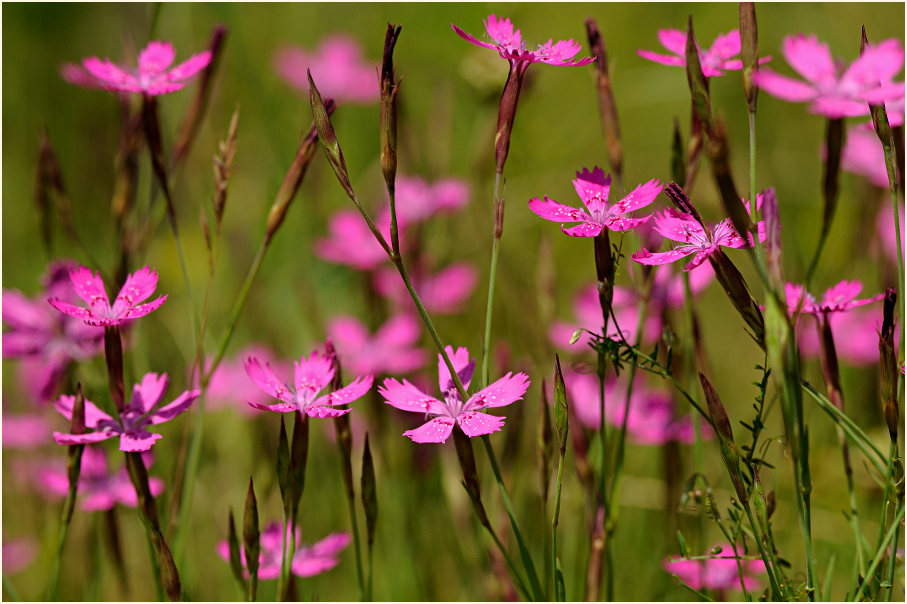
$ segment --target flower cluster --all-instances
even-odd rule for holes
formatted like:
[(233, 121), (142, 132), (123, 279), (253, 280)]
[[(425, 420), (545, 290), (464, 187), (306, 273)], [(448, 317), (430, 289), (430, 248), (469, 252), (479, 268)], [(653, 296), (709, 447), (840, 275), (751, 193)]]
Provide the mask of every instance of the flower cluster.
[[(311, 546), (301, 546), (301, 530), (297, 527), (295, 531), (295, 543), (299, 544), (296, 550), (290, 554), (290, 567), (293, 574), (302, 577), (309, 577), (323, 573), (335, 567), (339, 562), (339, 555), (350, 543), (350, 535), (346, 533), (333, 533)], [(279, 577), (281, 570), (281, 558), (284, 546), (281, 542), (281, 533), (284, 532), (288, 548), (291, 535), (288, 529), (282, 532), (280, 523), (272, 522), (261, 532), (258, 578), (262, 580), (271, 580)], [(218, 543), (216, 552), (226, 561), (230, 560), (229, 543), (225, 540)], [(244, 569), (246, 565), (245, 552), (241, 548), (240, 558)]]

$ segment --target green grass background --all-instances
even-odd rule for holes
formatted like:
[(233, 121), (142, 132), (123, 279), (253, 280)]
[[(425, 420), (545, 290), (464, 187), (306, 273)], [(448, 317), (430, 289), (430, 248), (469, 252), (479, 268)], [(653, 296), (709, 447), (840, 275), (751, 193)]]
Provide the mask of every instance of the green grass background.
[[(473, 195), (466, 210), (428, 223), (424, 245), (439, 262), (468, 261), (480, 271), (479, 285), (463, 314), (436, 319), (442, 338), (479, 354), (491, 233), (492, 149), (497, 106), (507, 68), (493, 52), (470, 45), (454, 34), (449, 23), (483, 36), (482, 19), (490, 13), (511, 17), (528, 43), (574, 37), (588, 50), (583, 21), (595, 17), (606, 42), (623, 136), (626, 187), (654, 178), (669, 180), (671, 128), (676, 119), (688, 133), (689, 103), (684, 71), (642, 60), (636, 49), (659, 50), (657, 28), (683, 28), (690, 14), (702, 46), (737, 26), (737, 4), (548, 4), (544, 3), (198, 4), (160, 5), (154, 37), (173, 41), (179, 60), (204, 48), (214, 24), (223, 23), (229, 32), (209, 111), (174, 192), (195, 295), (202, 291), (207, 268), (198, 215), (212, 197), (211, 157), (235, 107), (240, 109), (237, 161), (229, 193), (206, 350), (213, 350), (263, 231), (268, 208), (311, 115), (307, 99), (279, 79), (272, 56), (285, 43), (312, 49), (328, 34), (346, 32), (360, 41), (369, 60), (378, 63), (387, 21), (404, 27), (394, 56), (401, 84), (400, 173), (466, 179)], [(58, 76), (59, 65), (93, 55), (129, 61), (149, 38), (154, 7), (144, 4), (3, 4), (2, 285), (34, 295), (48, 259), (40, 244), (32, 192), (39, 135), (45, 127), (57, 151), (80, 235), (110, 268), (116, 240), (108, 207), (120, 124), (113, 94), (71, 86)], [(549, 243), (555, 268), (554, 314), (570, 320), (572, 297), (595, 276), (590, 243), (565, 237), (525, 208), (527, 199), (544, 194), (570, 204), (578, 204), (570, 180), (577, 168), (607, 165), (591, 69), (534, 65), (520, 101), (506, 172), (507, 215), (498, 278), (493, 341), (509, 348), (511, 368), (528, 370), (533, 382), (525, 401), (507, 409), (508, 425), (494, 440), (520, 517), (541, 565), (541, 535), (547, 524), (539, 508), (534, 438), (541, 379), (552, 375), (553, 350), (547, 340), (537, 293), (539, 242)], [(480, 600), (501, 598), (500, 584), (489, 570), (489, 540), (476, 524), (459, 480), (452, 446), (415, 445), (399, 434), (410, 426), (374, 399), (357, 403), (354, 413), (368, 421), (377, 463), (380, 514), (375, 556), (375, 596), (387, 600)], [(370, 317), (360, 275), (316, 258), (311, 247), (334, 211), (351, 207), (319, 152), (267, 257), (227, 355), (252, 342), (263, 342), (289, 361), (323, 343), (325, 318), (341, 313)], [(271, 413), (248, 419), (226, 410), (208, 415), (188, 546), (181, 570), (188, 596), (196, 600), (237, 598), (228, 568), (213, 548), (226, 534), (226, 512), (241, 509), (248, 477), (254, 476), (264, 522), (277, 519), (280, 507), (273, 469), (279, 418)], [(759, 188), (775, 186), (781, 209), (787, 276), (801, 281), (820, 227), (823, 118), (764, 94), (759, 97), (757, 179)], [(663, 509), (661, 449), (630, 446), (617, 542), (616, 597), (629, 600), (688, 598), (661, 568), (662, 558), (678, 549)], [(904, 36), (904, 5), (897, 3), (759, 4), (760, 51), (778, 72), (791, 73), (779, 51), (784, 35), (813, 32), (846, 62), (858, 56), (861, 24), (872, 40)], [(171, 233), (163, 222), (144, 262), (158, 270), (167, 305), (140, 323), (126, 372), (169, 371), (174, 395), (182, 387), (193, 346), (186, 295)], [(845, 278), (861, 278), (869, 295), (891, 284), (872, 229), (883, 196), (857, 176), (844, 173), (837, 219), (815, 280), (817, 292)], [(808, 404), (814, 466), (814, 536), (822, 580), (833, 580), (832, 594), (842, 598), (854, 555), (844, 511), (846, 494), (833, 427), (824, 415)], [(749, 419), (759, 355), (719, 288), (713, 285), (699, 302), (711, 373), (734, 421)], [(60, 504), (45, 501), (10, 471), (21, 459), (62, 456), (62, 449), (49, 445), (37, 453), (3, 452), (3, 539), (31, 536), (41, 543), (39, 557), (11, 581), (26, 599), (42, 598), (52, 558)], [(314, 425), (301, 521), (306, 542), (349, 527), (335, 448), (319, 425)], [(60, 594), (64, 599), (121, 599), (100, 535), (99, 519), (77, 511), (64, 560)], [(375, 208), (383, 196), (378, 151), (378, 105), (339, 107), (334, 122), (357, 192)], [(586, 509), (569, 452), (560, 534), (568, 598), (581, 599), (587, 542)], [(712, 80), (712, 108), (728, 121), (737, 188), (748, 189), (746, 108), (738, 73)], [(791, 468), (781, 443), (768, 453), (778, 469), (763, 478), (779, 495), (775, 534), (796, 575), (805, 569), (791, 485)], [(844, 369), (849, 413), (883, 444), (875, 367)], [(120, 509), (134, 598), (153, 598), (143, 529), (133, 511)], [(334, 571), (299, 583), (302, 599), (343, 600), (358, 598), (351, 547)], [(162, 427), (153, 474), (170, 478), (187, 415)], [(858, 457), (855, 464), (867, 536), (874, 540), (879, 492)], [(169, 145), (195, 87), (160, 99), (165, 144)], [(716, 190), (704, 162), (691, 196), (708, 220), (722, 217)], [(31, 407), (15, 380), (15, 362), (3, 361), (3, 413), (22, 413)], [(706, 443), (706, 474), (726, 507), (730, 488), (714, 443)], [(477, 447), (485, 498), (502, 535), (509, 532), (482, 450)], [(77, 376), (99, 398), (106, 394), (101, 360), (79, 369)], [(87, 261), (57, 227), (53, 255)], [(148, 158), (143, 154), (138, 203), (147, 203), (151, 185)], [(784, 435), (776, 410), (766, 436), (780, 441)], [(752, 284), (758, 279), (740, 252), (733, 257)], [(685, 514), (681, 525), (696, 544), (695, 515)], [(814, 383), (822, 383), (817, 361), (808, 361), (804, 372)], [(634, 236), (624, 238), (626, 255), (638, 248)], [(684, 477), (691, 472), (689, 451), (682, 451)], [(831, 576), (824, 575), (830, 556), (838, 558)], [(720, 538), (712, 527), (702, 547)], [(625, 259), (618, 282), (629, 283)], [(273, 597), (273, 586), (265, 584), (261, 597)]]

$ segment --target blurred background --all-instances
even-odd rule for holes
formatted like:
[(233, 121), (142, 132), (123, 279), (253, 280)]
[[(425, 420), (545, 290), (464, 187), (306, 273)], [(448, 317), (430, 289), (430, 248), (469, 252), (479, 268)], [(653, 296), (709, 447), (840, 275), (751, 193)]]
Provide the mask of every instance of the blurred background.
[[(420, 224), (419, 249), (438, 266), (463, 261), (475, 268), (478, 283), (458, 312), (435, 319), (442, 339), (479, 357), (492, 233), (493, 139), (506, 64), (495, 52), (469, 44), (452, 32), (451, 23), (485, 40), (483, 20), (489, 13), (510, 17), (528, 45), (573, 37), (590, 55), (583, 21), (595, 17), (605, 41), (621, 125), (626, 189), (654, 178), (669, 181), (673, 123), (689, 134), (690, 103), (684, 70), (645, 61), (636, 50), (661, 51), (657, 30), (683, 27), (691, 14), (700, 46), (739, 26), (736, 4), (231, 4), (3, 4), (3, 288), (40, 296), (40, 277), (53, 257), (91, 262), (54, 219), (51, 254), (42, 247), (34, 189), (40, 135), (45, 130), (57, 153), (78, 234), (107, 271), (115, 264), (117, 237), (109, 208), (121, 123), (115, 94), (71, 85), (59, 77), (62, 64), (97, 55), (129, 66), (150, 38), (172, 41), (179, 62), (202, 50), (218, 23), (229, 29), (206, 118), (175, 184), (174, 195), (197, 307), (207, 277), (207, 254), (198, 216), (212, 200), (212, 157), (238, 107), (238, 139), (209, 311), (208, 354), (212, 355), (264, 230), (268, 209), (312, 117), (306, 94), (285, 81), (275, 67), (276, 54), (289, 45), (313, 52), (325, 38), (344, 33), (360, 43), (365, 63), (378, 66), (387, 22), (403, 26), (395, 54), (399, 92), (399, 174), (435, 181), (454, 177), (469, 186), (469, 201), (463, 208)], [(540, 503), (535, 439), (542, 378), (551, 383), (555, 350), (570, 364), (594, 358), (580, 346), (554, 346), (547, 336), (551, 321), (574, 321), (573, 299), (595, 279), (592, 243), (567, 237), (528, 210), (527, 200), (544, 195), (577, 207), (571, 180), (583, 167), (608, 166), (591, 67), (532, 65), (521, 95), (505, 174), (507, 209), (495, 302), (493, 375), (522, 370), (533, 380), (524, 401), (507, 408), (504, 432), (492, 436), (521, 520), (540, 565), (546, 521)], [(486, 538), (461, 487), (453, 445), (416, 445), (400, 435), (419, 419), (390, 412), (374, 392), (354, 405), (354, 460), (362, 458), (362, 432), (367, 428), (376, 460), (380, 513), (375, 555), (375, 598), (382, 600), (485, 600), (506, 597)], [(388, 317), (388, 305), (375, 299), (363, 272), (322, 259), (313, 248), (337, 211), (353, 209), (319, 151), (261, 269), (225, 357), (230, 360), (251, 344), (264, 345), (285, 363), (324, 345), (327, 321), (341, 315), (356, 317), (373, 330)], [(271, 413), (245, 414), (244, 399), (209, 406), (186, 551), (180, 567), (187, 594), (194, 600), (236, 599), (239, 595), (215, 545), (226, 536), (228, 510), (240, 513), (250, 475), (255, 479), (263, 525), (280, 517), (280, 498), (273, 472), (280, 417)], [(722, 536), (709, 522), (707, 535), (697, 535), (699, 510), (665, 500), (666, 471), (682, 482), (692, 473), (690, 448), (629, 444), (616, 549), (617, 599), (688, 599), (661, 565), (666, 556), (678, 553), (676, 527), (702, 552)], [(802, 282), (821, 227), (822, 144), (826, 119), (763, 93), (759, 98), (757, 187), (775, 187), (781, 211), (786, 278)], [(41, 599), (52, 559), (61, 503), (34, 485), (35, 465), (64, 457), (63, 448), (50, 444), (24, 449), (9, 447), (4, 429), (3, 470), (4, 569), (21, 598)], [(859, 55), (861, 24), (871, 41), (904, 37), (904, 5), (896, 3), (758, 4), (759, 49), (778, 73), (794, 75), (779, 51), (784, 35), (813, 33), (847, 64)], [(165, 305), (138, 325), (127, 358), (127, 383), (149, 371), (170, 373), (169, 401), (185, 388), (194, 347), (186, 293), (174, 242), (157, 200), (159, 226), (141, 264), (159, 271), (158, 292), (169, 294)], [(876, 219), (889, 197), (862, 175), (843, 172), (837, 217), (812, 286), (816, 295), (843, 279), (861, 279), (866, 297), (894, 285), (894, 267), (876, 231)], [(822, 412), (807, 402), (813, 461), (814, 539), (821, 575), (832, 582), (832, 595), (842, 598), (853, 562), (852, 539), (844, 513), (847, 503), (835, 428)], [(720, 288), (713, 283), (697, 300), (711, 379), (728, 408), (736, 434), (747, 436), (738, 422), (751, 420), (762, 358)], [(314, 419), (301, 521), (305, 543), (350, 528), (331, 426)], [(63, 560), (61, 598), (118, 600), (124, 597), (107, 557), (105, 518), (77, 510)], [(375, 213), (385, 203), (378, 153), (378, 106), (372, 103), (340, 103), (333, 120), (357, 194)], [(767, 420), (767, 460), (777, 467), (761, 477), (779, 498), (773, 521), (779, 546), (795, 577), (805, 568), (778, 405)], [(582, 599), (590, 512), (574, 470), (574, 450), (568, 452), (560, 536), (568, 599)], [(727, 120), (737, 189), (748, 190), (747, 119), (739, 72), (711, 79), (712, 110)], [(877, 363), (841, 361), (848, 414), (883, 446), (887, 438), (878, 405)], [(119, 519), (134, 599), (153, 598), (142, 526), (132, 509), (120, 508)], [(323, 600), (358, 598), (351, 546), (329, 573), (299, 581), (300, 598)], [(40, 414), (52, 429), (67, 430), (64, 419), (29, 398), (16, 360), (3, 359), (3, 415)], [(152, 474), (170, 482), (191, 412), (161, 427)], [(866, 536), (876, 536), (880, 491), (856, 452), (854, 466)], [(164, 144), (168, 149), (198, 83), (159, 99)], [(708, 221), (724, 218), (705, 159), (690, 196)], [(705, 469), (721, 509), (727, 507), (732, 489), (713, 441), (705, 442)], [(90, 398), (107, 396), (103, 359), (97, 358), (72, 371)], [(486, 504), (501, 535), (510, 533), (482, 450), (477, 452)], [(639, 272), (628, 258), (640, 242), (633, 234), (612, 238), (624, 255), (617, 282), (630, 288)], [(152, 194), (150, 162), (142, 152), (137, 203), (147, 205)], [(7, 542), (31, 543), (23, 568), (7, 569)], [(742, 252), (730, 255), (762, 299), (757, 276)], [(804, 357), (804, 374), (815, 385), (823, 382), (818, 360)], [(435, 362), (411, 377), (435, 389)], [(158, 502), (166, 523), (171, 502), (167, 488)], [(261, 598), (273, 598), (273, 581), (262, 584)], [(428, 360), (436, 357), (429, 338), (421, 336)], [(114, 467), (121, 463), (111, 442), (105, 445)], [(677, 313), (677, 341), (687, 337)]]

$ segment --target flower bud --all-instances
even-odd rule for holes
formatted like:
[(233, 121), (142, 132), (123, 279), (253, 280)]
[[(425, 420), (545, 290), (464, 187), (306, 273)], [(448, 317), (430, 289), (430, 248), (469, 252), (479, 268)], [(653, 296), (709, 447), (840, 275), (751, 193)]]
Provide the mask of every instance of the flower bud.
[(395, 81), (393, 62), (393, 51), (402, 27), (389, 24), (386, 32), (380, 82), (380, 112), (381, 164), (382, 171), (388, 191), (393, 199), (393, 193), (395, 189), (395, 178), (397, 166), (397, 120), (396, 99), (399, 83)]
[(879, 337), (881, 397), (883, 414), (892, 442), (897, 442), (899, 420), (898, 395), (897, 385), (898, 381), (897, 356), (894, 346), (895, 307), (897, 295), (893, 288), (888, 288), (886, 292), (883, 307), (883, 320)]
[(748, 499), (739, 465), (740, 458), (734, 441), (731, 427), (727, 412), (717, 393), (704, 375), (699, 373), (700, 382), (707, 401), (709, 413), (718, 438), (722, 458), (732, 480), (738, 499), (745, 504)]
[(243, 545), (247, 568), (253, 581), (256, 580), (258, 571), (260, 550), (260, 533), (257, 500), (254, 490), (253, 479), (250, 477), (249, 485), (246, 498), (243, 519)]
[(755, 113), (758, 94), (758, 87), (754, 86), (752, 80), (753, 72), (758, 69), (758, 39), (756, 15), (754, 2), (739, 2), (739, 16), (742, 58), (742, 74), (744, 93), (750, 113)]
[(367, 541), (369, 548), (373, 547), (378, 510), (375, 475), (373, 458), (371, 453), (368, 434), (366, 434), (362, 459), (361, 492), (361, 498), (366, 519)]
[(355, 199), (355, 195), (352, 189), (346, 164), (330, 118), (330, 113), (317, 88), (312, 77), (310, 70), (307, 70), (307, 74), (309, 86), (309, 95), (316, 129), (326, 156), (339, 182), (351, 199)]
[(598, 94), (600, 116), (606, 141), (609, 163), (618, 183), (622, 180), (622, 146), (616, 105), (611, 84), (605, 47), (604, 42), (596, 22), (593, 18), (588, 18), (585, 23), (588, 37), (597, 68), (596, 75), (596, 83)]
[(691, 95), (694, 114), (698, 119), (708, 137), (711, 138), (713, 134), (712, 112), (710, 104), (708, 81), (703, 74), (693, 30), (692, 18), (690, 15), (688, 23), (685, 53), (686, 65), (686, 72)]
[(558, 355), (556, 354), (554, 386), (555, 410), (555, 426), (559, 442), (560, 454), (563, 458), (565, 454), (568, 434), (568, 407), (565, 383), (562, 373)]

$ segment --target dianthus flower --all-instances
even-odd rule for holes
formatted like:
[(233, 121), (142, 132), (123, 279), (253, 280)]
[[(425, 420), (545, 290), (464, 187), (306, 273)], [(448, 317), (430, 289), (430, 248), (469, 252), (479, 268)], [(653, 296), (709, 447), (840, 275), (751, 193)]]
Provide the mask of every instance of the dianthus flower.
[[(603, 320), (597, 285), (591, 284), (580, 291), (573, 301), (574, 322), (555, 321), (548, 332), (550, 342), (559, 348), (567, 349), (574, 333), (581, 328), (599, 334)], [(634, 333), (638, 323), (639, 311), (638, 304), (639, 296), (629, 289), (616, 285), (613, 290), (612, 307), (613, 317), (609, 317), (607, 338), (618, 341), (622, 338), (634, 344), (639, 334)], [(658, 339), (662, 329), (659, 313), (650, 312), (644, 322), (642, 338), (645, 343), (651, 343)], [(574, 344), (585, 345), (589, 343), (589, 335), (585, 330)]]
[[(423, 305), (430, 313), (439, 315), (457, 313), (473, 291), (477, 278), (476, 270), (467, 263), (454, 263), (442, 269), (433, 275), (420, 272), (411, 277), (414, 288), (419, 295)], [(372, 283), (376, 291), (382, 296), (392, 301), (396, 306), (411, 309), (416, 309), (404, 283), (395, 269), (388, 267), (377, 270), (374, 274)]]
[(401, 314), (391, 318), (370, 335), (365, 325), (353, 317), (343, 316), (333, 318), (328, 323), (326, 331), (334, 343), (345, 368), (350, 369), (354, 374), (407, 373), (420, 368), (425, 364), (425, 351), (418, 347), (418, 342), (421, 331), (419, 322), (410, 314)]
[[(452, 178), (439, 180), (432, 183), (418, 177), (402, 176), (397, 177), (395, 184), (395, 199), (397, 219), (400, 225), (407, 225), (425, 220), (441, 212), (455, 210), (464, 206), (470, 199), (470, 188), (464, 181)], [(384, 211), (389, 214), (389, 208)]]
[[(162, 435), (150, 433), (145, 429), (147, 426), (168, 421), (187, 410), (192, 403), (200, 394), (199, 390), (184, 391), (172, 402), (163, 406), (158, 406), (167, 387), (168, 379), (166, 374), (147, 373), (139, 384), (135, 384), (131, 401), (119, 414), (118, 421), (101, 410), (93, 403), (85, 398), (85, 427), (95, 431), (82, 434), (54, 432), (53, 436), (55, 443), (63, 445), (90, 444), (116, 437), (120, 438), (119, 450), (129, 452), (148, 451)], [(75, 396), (63, 395), (54, 404), (57, 410), (68, 419), (72, 419)]]
[(650, 219), (651, 215), (633, 219), (625, 214), (649, 205), (663, 189), (660, 183), (654, 179), (639, 186), (617, 203), (609, 206), (607, 202), (611, 183), (610, 175), (606, 177), (602, 168), (595, 167), (591, 173), (587, 168), (577, 174), (577, 178), (572, 181), (575, 189), (588, 211), (561, 204), (545, 196), (543, 200), (535, 197), (528, 202), (531, 210), (544, 219), (556, 222), (580, 222), (580, 224), (569, 228), (560, 227), (565, 234), (576, 237), (595, 237), (605, 228), (615, 231), (624, 231), (639, 226)]
[[(741, 40), (739, 30), (734, 30), (717, 37), (710, 48), (706, 49), (697, 48), (704, 77), (724, 76), (723, 70), (738, 70), (742, 68), (742, 60), (735, 58), (741, 51)], [(673, 29), (663, 29), (658, 31), (658, 38), (664, 48), (674, 54), (665, 55), (642, 49), (637, 51), (638, 55), (646, 59), (665, 65), (686, 67), (686, 54), (687, 32)], [(769, 61), (770, 57), (764, 57), (759, 60), (760, 64)]]
[[(464, 404), (457, 390), (443, 357), (439, 356), (438, 372), (440, 387), (444, 400), (439, 400), (425, 393), (409, 381), (386, 378), (378, 393), (385, 398), (385, 402), (401, 410), (433, 416), (430, 420), (418, 428), (404, 432), (405, 436), (418, 443), (444, 443), (451, 434), (455, 423), (459, 425), (464, 434), (470, 437), (488, 434), (500, 430), (506, 418), (483, 413), (486, 408), (505, 406), (522, 399), (529, 385), (528, 376), (522, 373), (514, 374), (510, 372), (487, 387), (475, 393)], [(468, 389), (475, 366), (475, 359), (470, 360), (468, 350), (462, 346), (455, 351), (448, 345), (445, 349), (465, 389)]]
[[(671, 208), (667, 208), (653, 217), (654, 229), (664, 237), (682, 243), (673, 249), (665, 252), (654, 252), (644, 249), (634, 252), (631, 257), (637, 262), (648, 265), (660, 265), (670, 263), (689, 255), (695, 254), (692, 260), (685, 265), (683, 271), (689, 271), (699, 266), (722, 246), (738, 249), (749, 247), (753, 244), (752, 237), (749, 233), (746, 240), (736, 232), (730, 218), (723, 219), (709, 232), (692, 216)], [(760, 242), (766, 240), (764, 221), (759, 221), (757, 227)], [(759, 194), (757, 198), (756, 209), (761, 208), (763, 195)], [(743, 202), (748, 212), (752, 215), (749, 202)]]
[(70, 271), (70, 280), (75, 292), (88, 306), (87, 308), (73, 305), (55, 297), (48, 298), (48, 302), (58, 310), (70, 316), (82, 319), (87, 325), (102, 326), (110, 326), (119, 325), (125, 321), (145, 316), (160, 307), (166, 299), (166, 294), (146, 304), (139, 304), (152, 295), (157, 285), (158, 277), (155, 271), (145, 267), (129, 275), (111, 307), (102, 279), (85, 266)]
[(501, 57), (507, 60), (522, 72), (532, 63), (541, 63), (560, 66), (582, 66), (593, 62), (594, 58), (588, 57), (576, 60), (571, 60), (581, 49), (580, 45), (571, 39), (559, 41), (553, 44), (551, 40), (543, 44), (539, 44), (536, 49), (530, 50), (522, 39), (519, 28), (515, 30), (509, 18), (500, 19), (492, 14), (486, 19), (485, 24), (486, 31), (492, 42), (485, 42), (480, 40), (453, 24), (450, 25), (458, 35), (470, 43), (497, 51)]
[(789, 312), (792, 316), (796, 311), (803, 313), (817, 315), (840, 312), (875, 302), (884, 298), (884, 292), (873, 297), (859, 300), (855, 299), (862, 289), (862, 283), (858, 281), (850, 281), (844, 280), (827, 290), (819, 303), (813, 296), (804, 290), (802, 285), (790, 283), (786, 283), (785, 291)]
[[(259, 345), (251, 345), (241, 350), (233, 357), (220, 363), (210, 379), (206, 392), (208, 410), (230, 408), (247, 415), (254, 415), (258, 412), (248, 405), (248, 401), (265, 404), (270, 400), (270, 396), (249, 380), (244, 368), (244, 360), (251, 356), (256, 357), (260, 362), (271, 363), (280, 374), (291, 372), (291, 366), (287, 363), (276, 362), (274, 354), (268, 349)], [(206, 371), (210, 369), (210, 363), (207, 364)]]
[[(737, 591), (741, 590), (741, 568), (742, 570), (742, 582), (747, 591), (760, 589), (760, 582), (754, 575), (765, 573), (765, 566), (763, 560), (740, 560), (740, 569), (732, 546), (725, 542), (713, 547), (710, 554), (707, 559), (688, 560), (680, 559), (673, 560), (669, 558), (664, 560), (663, 567), (667, 572), (674, 574), (684, 583), (695, 590), (710, 589), (722, 592), (729, 589)], [(741, 549), (738, 545), (738, 554), (742, 554)]]
[[(340, 552), (348, 546), (351, 537), (346, 533), (333, 533), (311, 546), (298, 546), (291, 558), (291, 573), (301, 577), (310, 577), (327, 571), (338, 565)], [(261, 581), (279, 578), (281, 570), (281, 559), (283, 548), (281, 541), (281, 525), (275, 522), (270, 524), (261, 532), (258, 577)], [(230, 560), (229, 543), (225, 540), (218, 543), (217, 548), (218, 554), (226, 561)], [(244, 548), (240, 548), (240, 558), (243, 568), (247, 567)], [(295, 533), (295, 542), (300, 545), (302, 536), (301, 531), (297, 526)], [(289, 549), (290, 535), (287, 530), (285, 537)]]
[(244, 362), (245, 371), (251, 380), (261, 389), (281, 402), (271, 405), (249, 401), (248, 404), (257, 409), (284, 412), (300, 411), (311, 417), (337, 417), (348, 413), (351, 409), (338, 409), (335, 405), (343, 405), (356, 400), (365, 394), (371, 387), (373, 379), (371, 375), (357, 378), (348, 385), (333, 392), (318, 396), (319, 393), (331, 383), (335, 372), (331, 358), (315, 351), (307, 358), (303, 355), (298, 362), (294, 362), (294, 386), (280, 381), (273, 372), (268, 363), (262, 364), (257, 358), (250, 356)]
[[(867, 366), (879, 363), (878, 332), (881, 321), (881, 314), (879, 310), (863, 307), (844, 312), (831, 313), (828, 317), (828, 323), (834, 335), (836, 352), (839, 359), (851, 366)], [(797, 341), (801, 355), (805, 358), (816, 358), (821, 354), (822, 344), (819, 334), (815, 328), (801, 321), (797, 326)]]
[[(137, 69), (117, 66), (109, 60), (90, 57), (83, 60), (82, 65), (87, 73), (97, 81), (97, 85), (108, 90), (124, 92), (137, 92), (152, 96), (175, 92), (210, 63), (212, 56), (210, 50), (206, 50), (171, 68), (175, 55), (175, 50), (169, 42), (155, 40), (150, 42), (139, 54)], [(89, 81), (69, 68), (63, 75), (72, 83), (87, 85)]]
[(319, 92), (326, 98), (341, 102), (370, 103), (379, 99), (380, 93), (376, 72), (378, 65), (363, 62), (361, 46), (355, 39), (345, 35), (335, 35), (324, 38), (313, 53), (294, 46), (283, 47), (275, 57), (275, 68), (282, 78), (295, 88), (308, 94), (307, 70), (311, 71), (313, 78), (318, 81)]
[(904, 97), (904, 82), (893, 82), (892, 78), (901, 70), (904, 60), (904, 51), (900, 41), (892, 38), (867, 47), (861, 55), (845, 69), (843, 63), (834, 61), (826, 44), (820, 43), (814, 35), (806, 36), (800, 34), (783, 38), (782, 52), (793, 69), (803, 77), (805, 82), (781, 75), (766, 67), (753, 73), (753, 81), (759, 88), (772, 95), (791, 102), (811, 102), (810, 112), (834, 118), (869, 115), (868, 102), (879, 103), (899, 100)]
[[(138, 498), (125, 466), (117, 473), (109, 473), (106, 458), (103, 451), (94, 447), (86, 447), (83, 453), (79, 477), (78, 492), (81, 499), (81, 508), (86, 512), (108, 510), (119, 504), (129, 507), (138, 507)], [(64, 463), (56, 463), (39, 469), (34, 476), (38, 487), (50, 494), (59, 497), (65, 497), (69, 491), (69, 480)], [(150, 493), (155, 497), (164, 491), (164, 481), (156, 477), (150, 477), (149, 482)], [(148, 468), (151, 464), (151, 453), (143, 455), (143, 462)]]
[(4, 414), (2, 420), (3, 427), (2, 436), (2, 449), (30, 449), (40, 447), (47, 443), (51, 435), (51, 428), (44, 416), (36, 414), (12, 415)]
[[(315, 251), (318, 256), (328, 261), (349, 266), (359, 270), (372, 270), (388, 261), (388, 256), (358, 212), (354, 210), (340, 210), (330, 218), (328, 228), (330, 232), (329, 237), (321, 238), (315, 242)], [(376, 224), (386, 240), (390, 240), (390, 214), (379, 214)], [(401, 236), (401, 247), (403, 242)]]

